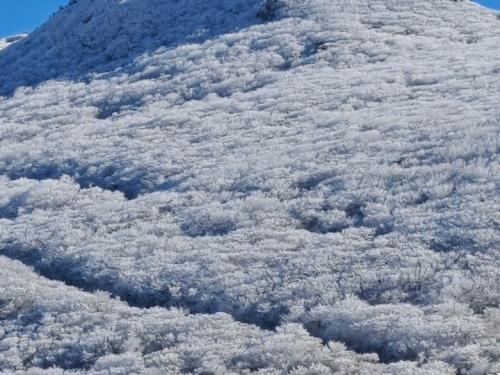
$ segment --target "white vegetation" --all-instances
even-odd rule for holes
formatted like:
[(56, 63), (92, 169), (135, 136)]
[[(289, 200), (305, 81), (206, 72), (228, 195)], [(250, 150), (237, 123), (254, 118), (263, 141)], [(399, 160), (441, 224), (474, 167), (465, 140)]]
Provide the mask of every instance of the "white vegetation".
[(499, 134), (500, 64), (498, 57), (500, 21), (495, 13), (473, 3), (444, 0), (382, 0), (360, 1), (281, 0), (264, 2), (245, 0), (75, 0), (26, 38), (0, 52), (0, 214), (0, 371), (5, 374), (291, 374), (295, 375), (352, 374), (478, 374), (500, 372), (500, 138)]
[(0, 50), (4, 49), (21, 40), (28, 36), (28, 34), (26, 33), (21, 33), (23, 34), (19, 34), (15, 35), (5, 38), (0, 39)]

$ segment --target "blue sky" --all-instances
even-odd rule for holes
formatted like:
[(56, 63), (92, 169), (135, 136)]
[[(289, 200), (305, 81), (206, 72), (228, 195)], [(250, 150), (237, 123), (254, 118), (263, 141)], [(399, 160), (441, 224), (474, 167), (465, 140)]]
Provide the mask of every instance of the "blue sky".
[[(22, 32), (31, 31), (45, 22), (53, 12), (57, 10), (62, 5), (66, 5), (69, 0), (0, 0), (0, 38), (8, 36)], [(478, 0), (477, 2), (485, 6), (495, 9), (500, 9), (500, 0)]]
[(475, 1), (485, 6), (494, 9), (500, 10), (500, 0), (481, 0), (479, 1)]
[(68, 4), (68, 0), (0, 0), (0, 38), (23, 32), (27, 32), (31, 31), (45, 22), (54, 11), (58, 10), (59, 6)]

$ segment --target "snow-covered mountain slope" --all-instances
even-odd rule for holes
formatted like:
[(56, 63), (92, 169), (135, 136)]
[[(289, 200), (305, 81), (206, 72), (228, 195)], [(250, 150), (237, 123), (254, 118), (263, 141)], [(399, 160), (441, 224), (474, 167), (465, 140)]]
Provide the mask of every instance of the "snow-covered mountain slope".
[(54, 15), (51, 20), (35, 31), (33, 37), (26, 39), (21, 46), (0, 56), (0, 65), (7, 67), (0, 72), (0, 94), (8, 94), (20, 85), (37, 84), (51, 78), (65, 77), (78, 80), (83, 73), (109, 71), (110, 69), (123, 68), (124, 61), (139, 58), (146, 53), (156, 53), (158, 48), (173, 48), (192, 43), (202, 43), (227, 33), (259, 23), (259, 18), (255, 16), (259, 9), (257, 1), (237, 0), (186, 0), (182, 1), (144, 0), (80, 0), (74, 2), (63, 10)]
[(274, 1), (76, 0), (27, 37), (0, 52), (0, 216), (0, 371), (6, 373), (179, 374), (478, 374), (500, 372), (500, 203), (499, 104), (500, 92), (500, 21), (495, 13), (472, 3), (443, 0), (398, 1), (394, 0), (352, 1), (282, 0)]
[(1, 38), (0, 41), (0, 50), (4, 49), (17, 42), (23, 39), (28, 35), (27, 33), (23, 33), (23, 34), (14, 35), (6, 38)]

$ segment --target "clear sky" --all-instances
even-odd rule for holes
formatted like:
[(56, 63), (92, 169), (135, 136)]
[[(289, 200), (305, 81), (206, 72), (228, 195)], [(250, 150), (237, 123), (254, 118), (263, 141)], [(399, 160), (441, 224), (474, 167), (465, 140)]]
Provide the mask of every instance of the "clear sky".
[(54, 11), (58, 10), (59, 6), (68, 4), (68, 0), (0, 0), (0, 38), (23, 32), (29, 32), (44, 23)]
[[(68, 0), (0, 0), (0, 38), (23, 32), (29, 32), (44, 23), (54, 11), (58, 10), (59, 6), (68, 4)], [(477, 2), (487, 7), (500, 10), (500, 0), (477, 0)]]
[(483, 6), (488, 7), (494, 9), (500, 10), (500, 0), (477, 0), (479, 1), (474, 1), (476, 2), (483, 5)]

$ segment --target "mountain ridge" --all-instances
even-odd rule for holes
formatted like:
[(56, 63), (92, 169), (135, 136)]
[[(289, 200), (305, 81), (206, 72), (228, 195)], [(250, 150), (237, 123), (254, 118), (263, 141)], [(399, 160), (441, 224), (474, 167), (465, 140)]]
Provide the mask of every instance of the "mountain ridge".
[[(97, 69), (99, 65), (108, 65), (114, 61), (126, 58), (131, 60), (143, 53), (151, 53), (156, 49), (165, 45), (171, 48), (184, 43), (199, 42), (215, 36), (212, 32), (223, 33), (235, 28), (238, 23), (244, 26), (249, 19), (257, 24), (258, 20), (255, 15), (259, 9), (252, 2), (242, 1), (206, 2), (192, 0), (188, 3), (181, 3), (174, 1), (149, 1), (147, 7), (140, 0), (119, 1), (88, 1), (75, 2), (55, 14), (47, 23), (36, 30), (18, 47), (19, 51), (9, 51), (0, 56), (1, 63), (5, 66), (16, 64), (20, 72), (9, 71), (0, 76), (0, 86), (4, 86), (18, 75), (24, 84), (38, 83), (42, 80), (64, 76), (81, 75), (80, 70)], [(40, 70), (47, 71), (52, 75), (38, 79), (29, 77), (33, 72), (22, 69), (24, 65), (31, 66), (34, 64), (42, 65)], [(240, 11), (245, 14), (237, 19)], [(107, 25), (107, 29), (100, 30), (103, 25)], [(224, 26), (223, 22), (229, 22), (229, 26)], [(160, 33), (158, 29), (166, 29)], [(6, 94), (5, 88), (1, 93)]]
[[(0, 95), (12, 94), (14, 88), (5, 86), (10, 82), (19, 81), (19, 85), (34, 85), (48, 79), (65, 78), (75, 79), (88, 71), (103, 72), (113, 70), (124, 64), (130, 63), (143, 54), (149, 54), (162, 47), (173, 48), (184, 43), (198, 43), (224, 33), (264, 22), (275, 21), (289, 17), (300, 17), (306, 19), (333, 12), (332, 7), (355, 15), (360, 4), (357, 0), (330, 4), (326, 1), (302, 1), (298, 0), (276, 1), (227, 1), (210, 3), (193, 0), (186, 4), (172, 1), (148, 0), (147, 7), (143, 1), (136, 0), (120, 1), (86, 1), (72, 2), (66, 7), (58, 12), (14, 49), (0, 54), (0, 63), (6, 68), (0, 76)], [(387, 1), (392, 6), (409, 9), (416, 4), (413, 0), (403, 1)], [(422, 2), (420, 6), (427, 4), (435, 8), (449, 1), (437, 1)], [(39, 65), (35, 72), (28, 68)], [(106, 29), (100, 30), (103, 25), (107, 25)], [(38, 77), (38, 73), (47, 75)]]

